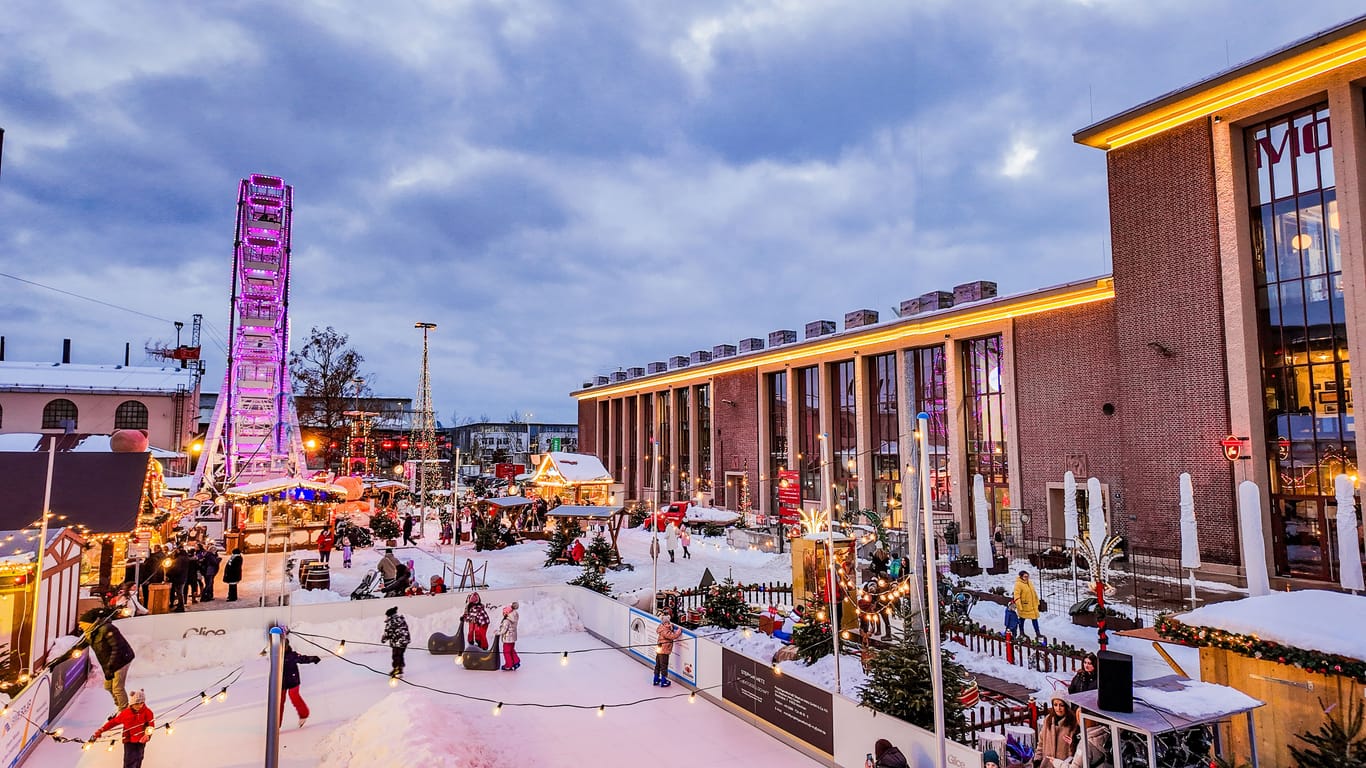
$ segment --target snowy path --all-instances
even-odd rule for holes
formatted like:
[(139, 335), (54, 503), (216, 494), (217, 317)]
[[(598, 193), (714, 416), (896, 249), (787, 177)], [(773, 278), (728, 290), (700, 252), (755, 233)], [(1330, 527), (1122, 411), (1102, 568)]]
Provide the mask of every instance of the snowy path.
[[(464, 671), (449, 656), (431, 657), (417, 645), (409, 649), (406, 680), (509, 704), (495, 717), (490, 704), (427, 691), (403, 684), (391, 689), (385, 676), (346, 662), (358, 662), (388, 672), (389, 650), (349, 644), (343, 661), (295, 637), (296, 649), (324, 657), (320, 665), (302, 665), (303, 693), (313, 712), (302, 730), (288, 704), (281, 753), (283, 766), (490, 766), (678, 766), (820, 765), (703, 699), (690, 703), (683, 685), (662, 691), (647, 684), (648, 669), (615, 649), (573, 655), (567, 667), (560, 664), (559, 652), (566, 649), (607, 648), (587, 633), (567, 631), (576, 622), (550, 605), (523, 605), (545, 618), (523, 620), (534, 635), (518, 643), (524, 662), (519, 672)], [(147, 766), (181, 765), (208, 768), (259, 766), (263, 756), (267, 660), (258, 656), (259, 639), (228, 639), (223, 647), (238, 650), (220, 661), (183, 656), (183, 649), (138, 647), (141, 657), (134, 665), (129, 687), (144, 687), (154, 712), (194, 697), (233, 667), (243, 664), (243, 675), (224, 702), (215, 701), (177, 722), (173, 733), (158, 732), (148, 749)], [(34, 766), (95, 768), (121, 765), (121, 746), (108, 753), (103, 745), (84, 753), (79, 746), (44, 741), (31, 759)], [(96, 674), (60, 721), (67, 735), (86, 736), (110, 713), (111, 703)], [(581, 704), (587, 709), (514, 707), (515, 702)], [(597, 705), (649, 700), (597, 715)]]

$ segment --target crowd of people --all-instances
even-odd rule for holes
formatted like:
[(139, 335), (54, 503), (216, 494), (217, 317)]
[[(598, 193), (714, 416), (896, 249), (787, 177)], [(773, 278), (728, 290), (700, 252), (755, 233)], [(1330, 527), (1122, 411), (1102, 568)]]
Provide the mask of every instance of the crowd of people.
[[(126, 567), (124, 584), (117, 590), (126, 596), (136, 586), (136, 592), (140, 599), (138, 607), (145, 606), (149, 603), (150, 586), (154, 584), (170, 584), (170, 612), (184, 612), (187, 604), (213, 601), (215, 581), (222, 565), (222, 559), (212, 542), (186, 541), (172, 545), (168, 550), (158, 544), (142, 561), (132, 561)], [(228, 600), (236, 600), (235, 582), (228, 579), (225, 572), (225, 582), (230, 584)], [(237, 580), (240, 580), (240, 567)]]

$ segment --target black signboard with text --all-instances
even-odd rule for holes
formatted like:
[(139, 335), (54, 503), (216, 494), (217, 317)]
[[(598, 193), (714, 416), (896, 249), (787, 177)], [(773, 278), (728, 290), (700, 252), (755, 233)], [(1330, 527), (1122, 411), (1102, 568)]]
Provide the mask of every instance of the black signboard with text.
[(728, 649), (723, 649), (722, 698), (826, 753), (833, 755), (833, 697), (831, 693), (799, 680), (776, 674), (771, 666)]

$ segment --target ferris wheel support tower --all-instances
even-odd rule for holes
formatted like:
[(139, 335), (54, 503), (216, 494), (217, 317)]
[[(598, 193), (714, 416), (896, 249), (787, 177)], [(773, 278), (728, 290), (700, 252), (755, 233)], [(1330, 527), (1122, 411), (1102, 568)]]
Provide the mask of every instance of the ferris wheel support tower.
[(229, 353), (227, 368), (194, 478), (192, 493), (202, 489), (217, 493), (234, 486), (281, 477), (297, 476), (307, 468), (288, 371), (289, 331), (290, 238), (293, 188), (274, 176), (252, 175), (239, 183), (233, 266)]

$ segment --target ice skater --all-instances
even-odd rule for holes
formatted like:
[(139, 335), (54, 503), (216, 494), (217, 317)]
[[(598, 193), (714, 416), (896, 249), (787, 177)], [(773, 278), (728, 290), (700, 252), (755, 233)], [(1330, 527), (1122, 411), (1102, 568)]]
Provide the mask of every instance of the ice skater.
[(145, 693), (141, 690), (134, 690), (128, 697), (128, 706), (110, 718), (94, 732), (88, 741), (93, 742), (97, 741), (101, 735), (117, 726), (121, 727), (124, 751), (123, 768), (138, 768), (142, 766), (145, 748), (155, 728), (153, 711), (145, 705)]
[(130, 704), (125, 684), (130, 665), (135, 658), (135, 654), (131, 646), (111, 621), (110, 613), (102, 609), (92, 609), (81, 615), (77, 624), (83, 636), (74, 649), (78, 650), (88, 647), (92, 649), (104, 672), (105, 681), (104, 688), (109, 691), (118, 710), (123, 710)]
[(654, 670), (654, 685), (662, 687), (669, 687), (672, 683), (668, 678), (668, 667), (674, 644), (682, 636), (682, 629), (672, 623), (668, 616), (664, 614), (657, 629), (657, 637), (656, 656)]
[(398, 606), (392, 606), (385, 612), (386, 618), (385, 628), (380, 642), (389, 644), (391, 648), (392, 666), (390, 677), (401, 677), (403, 673), (405, 662), (404, 658), (406, 649), (411, 639), (409, 628), (405, 618), (398, 614)]
[(520, 658), (516, 651), (515, 646), (517, 638), (517, 627), (519, 619), (518, 602), (514, 601), (503, 609), (503, 617), (498, 632), (502, 639), (502, 651), (505, 664), (501, 669), (505, 671), (512, 671), (520, 668)]
[(487, 637), (487, 631), (490, 621), (487, 611), (478, 592), (473, 592), (467, 599), (467, 606), (461, 618), (466, 622), (468, 628), (467, 633), (467, 641), (485, 650), (489, 650), (489, 643)]
[(320, 662), (320, 657), (296, 653), (286, 638), (283, 668), (283, 678), (280, 699), (280, 720), (283, 724), (285, 698), (287, 694), (298, 715), (298, 726), (303, 727), (310, 714), (309, 708), (302, 696), (300, 691), (301, 679), (299, 664), (316, 664)]

